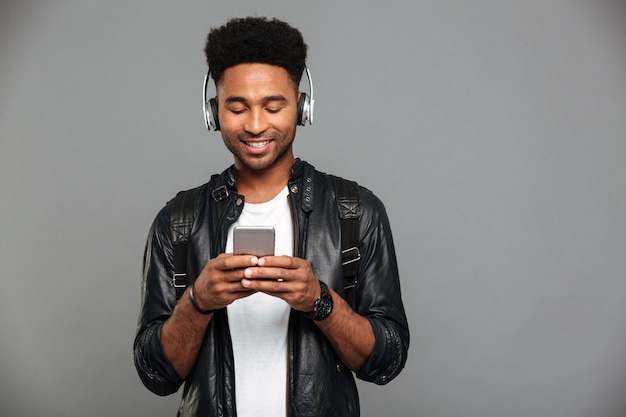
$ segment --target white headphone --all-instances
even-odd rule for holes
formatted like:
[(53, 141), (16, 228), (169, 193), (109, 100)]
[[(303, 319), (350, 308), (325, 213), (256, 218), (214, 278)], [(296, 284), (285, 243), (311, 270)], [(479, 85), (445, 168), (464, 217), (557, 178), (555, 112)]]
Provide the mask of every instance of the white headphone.
[[(216, 101), (213, 97), (207, 100), (207, 89), (210, 77), (210, 68), (204, 78), (203, 89), (203, 111), (206, 128), (210, 131), (219, 131), (220, 129), (218, 114), (218, 106)], [(313, 121), (314, 104), (312, 79), (309, 70), (305, 65), (305, 72), (307, 76), (309, 86), (310, 98), (305, 92), (301, 93), (298, 103), (298, 115), (297, 124), (304, 127), (307, 121), (311, 125)]]

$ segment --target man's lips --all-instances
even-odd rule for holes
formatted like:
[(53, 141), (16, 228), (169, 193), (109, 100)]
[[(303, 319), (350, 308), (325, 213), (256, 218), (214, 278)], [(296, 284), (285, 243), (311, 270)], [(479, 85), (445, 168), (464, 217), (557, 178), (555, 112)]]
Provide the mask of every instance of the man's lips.
[(244, 141), (245, 144), (250, 147), (259, 149), (264, 147), (268, 145), (271, 141), (272, 140), (264, 140), (262, 141)]
[(254, 154), (261, 154), (267, 151), (272, 141), (271, 139), (265, 139), (263, 140), (242, 140), (242, 142), (249, 153)]

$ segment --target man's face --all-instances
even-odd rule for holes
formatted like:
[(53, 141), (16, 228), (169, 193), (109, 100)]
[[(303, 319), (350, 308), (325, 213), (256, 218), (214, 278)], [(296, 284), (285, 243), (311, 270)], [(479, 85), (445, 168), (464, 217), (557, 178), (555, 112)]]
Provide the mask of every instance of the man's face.
[(274, 65), (252, 63), (254, 64), (240, 64), (226, 69), (220, 82), (217, 87), (217, 97), (220, 127), (224, 143), (234, 156), (236, 169), (252, 171), (266, 170), (281, 164), (288, 164), (289, 169), (293, 162), (292, 143), (294, 139), (297, 121), (297, 105), (298, 93), (297, 88), (285, 69)]

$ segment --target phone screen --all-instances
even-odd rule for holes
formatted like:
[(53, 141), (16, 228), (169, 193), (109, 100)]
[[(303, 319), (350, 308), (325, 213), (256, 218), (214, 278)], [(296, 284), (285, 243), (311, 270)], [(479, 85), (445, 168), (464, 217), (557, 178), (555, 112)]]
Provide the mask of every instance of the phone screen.
[(274, 255), (275, 233), (274, 228), (270, 226), (238, 226), (234, 228), (233, 235), (233, 253), (236, 255), (246, 255), (265, 256)]

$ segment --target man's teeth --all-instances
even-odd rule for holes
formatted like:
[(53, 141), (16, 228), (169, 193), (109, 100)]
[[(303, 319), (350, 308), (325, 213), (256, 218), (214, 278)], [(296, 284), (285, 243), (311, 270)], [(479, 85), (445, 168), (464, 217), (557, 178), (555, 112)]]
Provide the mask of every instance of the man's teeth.
[(261, 148), (267, 145), (271, 141), (263, 141), (261, 142), (246, 142), (248, 146), (256, 148)]

